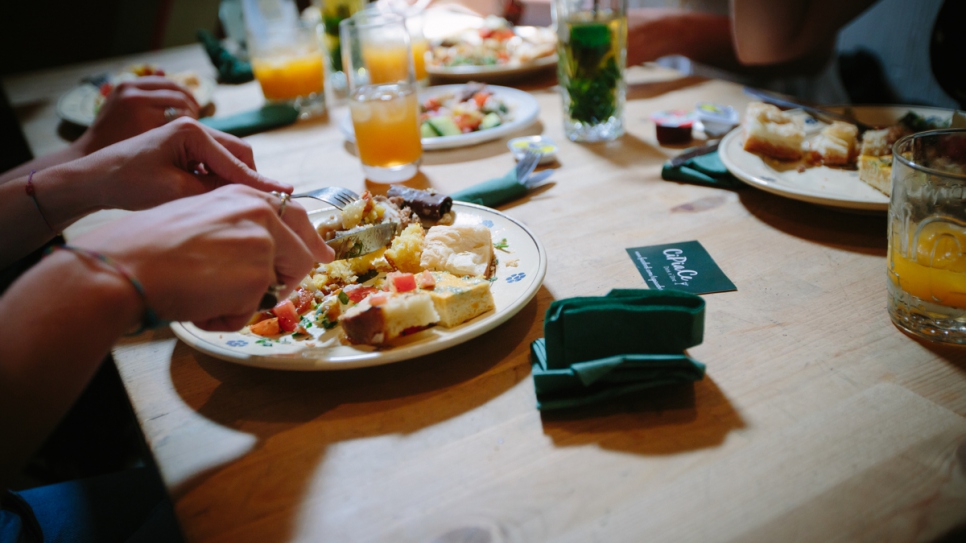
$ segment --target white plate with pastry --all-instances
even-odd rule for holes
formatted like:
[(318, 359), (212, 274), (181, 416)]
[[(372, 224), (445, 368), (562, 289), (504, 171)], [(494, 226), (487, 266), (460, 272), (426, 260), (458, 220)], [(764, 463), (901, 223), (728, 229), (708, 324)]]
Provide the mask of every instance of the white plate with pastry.
[(456, 225), (482, 225), (489, 229), (496, 248), (497, 264), (490, 281), (495, 308), (455, 327), (435, 326), (398, 339), (389, 346), (379, 347), (348, 344), (340, 325), (327, 330), (317, 327), (309, 328), (310, 337), (299, 339), (286, 335), (273, 339), (264, 338), (245, 330), (237, 332), (206, 332), (189, 323), (175, 323), (170, 326), (179, 338), (193, 348), (220, 359), (245, 365), (274, 369), (312, 371), (346, 369), (387, 364), (426, 355), (460, 344), (492, 330), (519, 312), (535, 295), (542, 284), (547, 269), (547, 258), (544, 248), (528, 229), (513, 219), (493, 209), (468, 203), (453, 202)]
[[(772, 158), (761, 152), (752, 152), (745, 150), (746, 135), (742, 125), (724, 136), (719, 148), (719, 155), (726, 168), (739, 179), (759, 189), (789, 198), (839, 209), (869, 212), (883, 212), (888, 210), (888, 167), (881, 169), (880, 182), (884, 190), (879, 190), (861, 179), (857, 164), (865, 162), (865, 168), (876, 163), (858, 156), (861, 140), (857, 143), (851, 162), (844, 166), (830, 166), (809, 160), (809, 149), (818, 149), (821, 138), (820, 130), (826, 125), (820, 123), (816, 130), (806, 130), (802, 147), (805, 151), (802, 158), (787, 160)], [(952, 115), (951, 110), (914, 106), (851, 106), (847, 111), (857, 119), (870, 125), (886, 127), (894, 125), (910, 111), (924, 118), (937, 118), (946, 122)], [(876, 177), (867, 175), (863, 171), (863, 178)], [(845, 111), (842, 107), (835, 111)]]

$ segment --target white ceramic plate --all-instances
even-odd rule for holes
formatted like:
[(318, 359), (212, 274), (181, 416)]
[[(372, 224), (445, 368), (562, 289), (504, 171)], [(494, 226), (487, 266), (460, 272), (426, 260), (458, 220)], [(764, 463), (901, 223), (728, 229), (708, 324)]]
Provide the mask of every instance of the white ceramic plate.
[[(100, 90), (87, 82), (74, 88), (59, 98), (56, 107), (56, 112), (61, 119), (82, 126), (90, 126), (96, 117), (97, 109), (97, 103), (100, 98)], [(216, 86), (215, 80), (209, 77), (198, 76), (199, 85), (193, 92), (195, 98), (201, 107), (210, 103)]]
[(392, 363), (436, 352), (459, 344), (486, 333), (506, 321), (522, 309), (534, 296), (542, 284), (546, 272), (547, 258), (542, 245), (523, 225), (495, 210), (472, 204), (453, 202), (458, 224), (482, 224), (490, 228), (495, 243), (507, 239), (507, 252), (497, 250), (498, 264), (491, 287), (496, 309), (452, 329), (434, 327), (401, 339), (398, 344), (390, 348), (378, 349), (367, 346), (344, 345), (340, 340), (342, 333), (340, 326), (327, 331), (314, 327), (309, 329), (313, 339), (296, 340), (284, 335), (280, 341), (268, 341), (249, 333), (206, 332), (189, 323), (172, 323), (173, 332), (189, 346), (220, 359), (245, 365), (284, 370), (326, 370), (347, 369)]
[(427, 65), (426, 70), (430, 75), (452, 79), (466, 80), (495, 77), (504, 78), (509, 76), (524, 75), (534, 71), (545, 69), (557, 65), (557, 54), (550, 56), (538, 58), (530, 62), (511, 65), (465, 66), (444, 67)]
[[(530, 125), (536, 120), (539, 113), (539, 105), (535, 98), (528, 93), (517, 89), (499, 86), (488, 85), (487, 89), (506, 104), (510, 110), (510, 121), (493, 128), (454, 136), (443, 136), (431, 138), (423, 138), (421, 142), (424, 150), (436, 150), (467, 146), (493, 140), (515, 132)], [(459, 84), (427, 87), (419, 92), (420, 103), (428, 98), (446, 93), (458, 92), (465, 85)], [(347, 112), (339, 126), (345, 138), (355, 144), (355, 136), (350, 116)]]
[[(759, 189), (790, 198), (820, 205), (858, 211), (888, 211), (889, 197), (859, 180), (858, 171), (824, 166), (810, 166), (798, 171), (803, 162), (784, 162), (762, 157), (743, 150), (743, 135), (740, 126), (724, 137), (719, 148), (719, 155), (726, 168), (739, 179)], [(953, 112), (944, 109), (913, 106), (851, 106), (851, 113), (859, 120), (873, 125), (884, 126), (893, 124), (910, 110), (924, 116), (936, 116), (948, 120)], [(808, 137), (815, 137), (817, 132)]]

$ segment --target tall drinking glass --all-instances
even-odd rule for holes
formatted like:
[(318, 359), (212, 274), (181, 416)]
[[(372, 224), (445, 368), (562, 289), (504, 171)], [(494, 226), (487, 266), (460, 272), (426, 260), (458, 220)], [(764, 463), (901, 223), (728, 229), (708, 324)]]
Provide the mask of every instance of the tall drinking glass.
[(248, 35), (248, 48), (254, 75), (261, 87), (266, 100), (270, 102), (289, 102), (299, 109), (303, 118), (325, 112), (323, 52), (315, 30), (302, 25), (292, 0), (256, 1), (247, 0), (243, 5)]
[(343, 62), (349, 87), (349, 107), (358, 151), (366, 177), (375, 182), (391, 183), (408, 180), (417, 173), (422, 154), (418, 117), (418, 105), (409, 32), (402, 16), (365, 9), (340, 23)]
[(893, 323), (917, 337), (948, 343), (966, 344), (966, 130), (935, 130), (911, 135), (900, 139), (893, 148), (892, 171), (892, 192), (889, 210), (888, 277), (888, 309)]
[(565, 133), (570, 140), (588, 142), (614, 140), (624, 133), (623, 114), (626, 92), (624, 75), (626, 59), (627, 25), (626, 18), (627, 0), (554, 0), (552, 7), (553, 23), (558, 36), (558, 78), (562, 91)]
[(367, 0), (315, 0), (320, 7), (324, 31), (324, 41), (328, 56), (329, 81), (332, 86), (333, 91), (341, 97), (346, 91), (347, 84), (342, 62), (342, 57), (340, 35), (340, 23), (366, 7)]

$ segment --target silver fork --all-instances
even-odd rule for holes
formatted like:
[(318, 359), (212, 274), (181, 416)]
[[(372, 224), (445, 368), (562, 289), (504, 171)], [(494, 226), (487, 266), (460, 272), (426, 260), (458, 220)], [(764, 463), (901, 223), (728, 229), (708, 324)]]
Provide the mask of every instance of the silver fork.
[(527, 149), (519, 160), (516, 167), (516, 173), (517, 181), (524, 184), (536, 167), (540, 159), (540, 153), (531, 149)]
[(346, 207), (350, 203), (359, 199), (359, 195), (348, 189), (341, 187), (327, 187), (323, 188), (291, 195), (292, 198), (311, 198), (325, 202), (341, 210)]

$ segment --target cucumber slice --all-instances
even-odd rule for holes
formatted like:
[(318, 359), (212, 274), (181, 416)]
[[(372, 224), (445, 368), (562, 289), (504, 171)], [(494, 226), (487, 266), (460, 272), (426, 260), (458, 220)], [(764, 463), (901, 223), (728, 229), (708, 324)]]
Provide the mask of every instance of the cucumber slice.
[(496, 127), (502, 123), (500, 116), (496, 113), (491, 112), (484, 116), (479, 127), (481, 130)]
[(430, 117), (426, 122), (441, 136), (453, 136), (463, 134), (460, 129), (450, 117), (446, 116)]
[(420, 126), (420, 132), (421, 138), (431, 138), (436, 137), (441, 135), (435, 130), (429, 122), (424, 121)]

